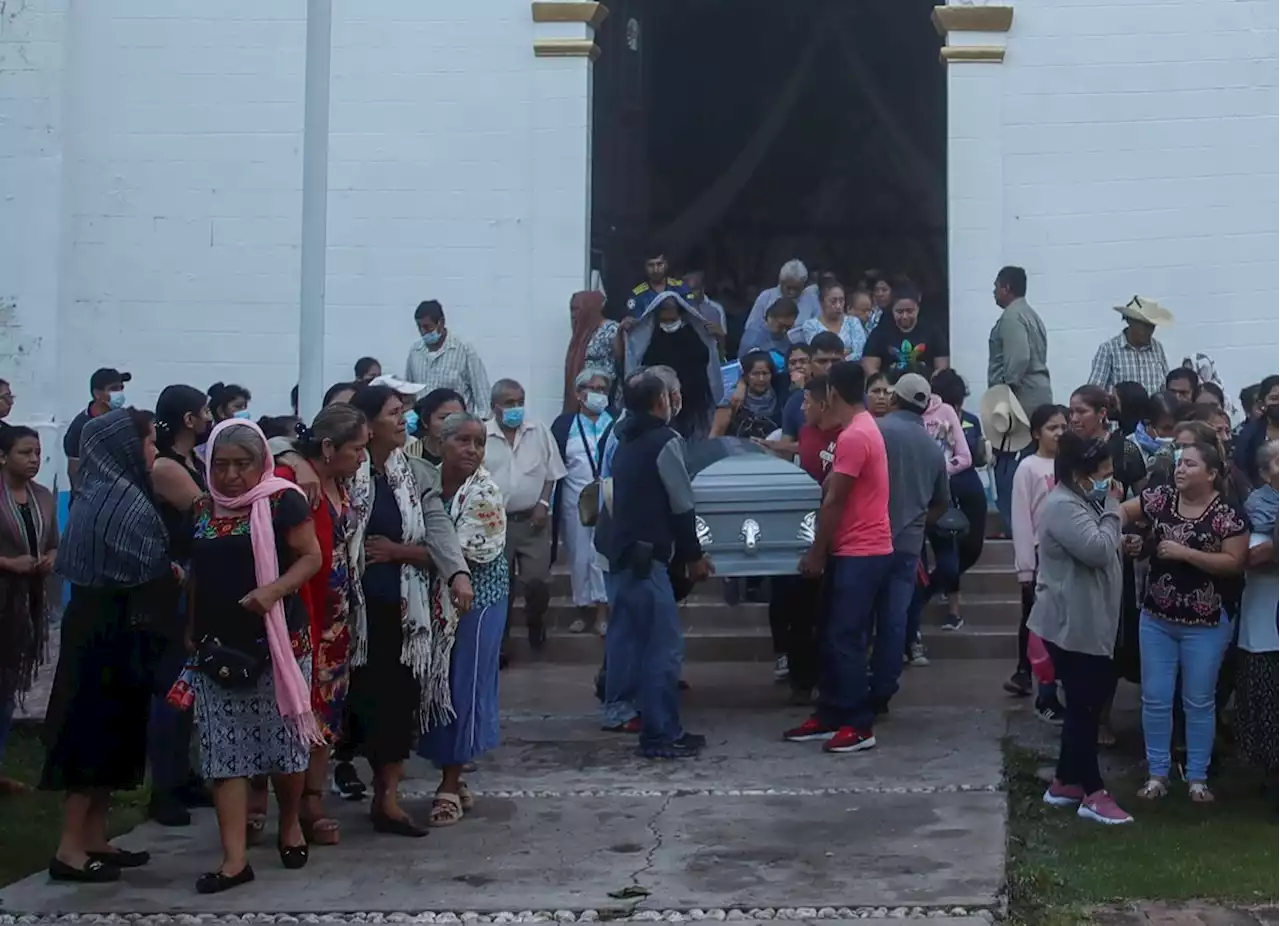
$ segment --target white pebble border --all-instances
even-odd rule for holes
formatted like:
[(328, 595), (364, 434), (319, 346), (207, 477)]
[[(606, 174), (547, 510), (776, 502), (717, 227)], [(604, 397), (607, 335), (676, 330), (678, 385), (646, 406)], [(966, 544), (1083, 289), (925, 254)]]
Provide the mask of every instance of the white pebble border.
[(0, 926), (51, 926), (55, 924), (83, 924), (87, 926), (232, 926), (236, 924), (306, 924), (310, 926), (326, 926), (330, 924), (468, 924), (585, 923), (677, 923), (697, 921), (822, 920), (848, 920), (873, 918), (920, 919), (951, 917), (969, 917), (975, 925), (996, 922), (992, 909), (976, 907), (862, 907), (784, 908), (718, 908), (679, 910), (640, 910), (619, 916), (620, 908), (601, 911), (595, 909), (480, 913), (473, 911), (453, 912), (376, 912), (277, 914), (250, 913), (240, 914), (83, 914), (71, 913), (45, 916), (0, 914)]
[[(993, 784), (961, 784), (909, 786), (858, 786), (823, 788), (784, 788), (750, 789), (697, 788), (674, 784), (669, 786), (643, 789), (564, 789), (474, 790), (477, 797), (514, 799), (518, 798), (651, 797), (689, 796), (732, 797), (800, 796), (811, 797), (852, 795), (978, 793), (996, 793), (1004, 791), (1001, 785)], [(406, 799), (423, 799), (435, 796), (435, 790), (419, 790), (403, 787), (400, 796)]]

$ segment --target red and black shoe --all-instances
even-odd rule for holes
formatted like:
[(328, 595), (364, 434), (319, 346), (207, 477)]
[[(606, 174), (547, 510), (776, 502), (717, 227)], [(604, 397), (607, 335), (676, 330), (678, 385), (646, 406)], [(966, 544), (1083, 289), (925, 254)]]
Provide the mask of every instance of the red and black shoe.
[(637, 715), (623, 723), (615, 726), (603, 726), (602, 730), (606, 732), (624, 734), (639, 734), (641, 731), (641, 718)]
[(816, 715), (812, 715), (803, 723), (799, 726), (785, 731), (783, 735), (783, 739), (790, 742), (806, 742), (827, 740), (837, 733), (837, 728), (826, 725)]
[(846, 726), (841, 728), (823, 744), (823, 751), (833, 753), (849, 753), (867, 750), (876, 747), (876, 740), (873, 732), (869, 730), (865, 731)]

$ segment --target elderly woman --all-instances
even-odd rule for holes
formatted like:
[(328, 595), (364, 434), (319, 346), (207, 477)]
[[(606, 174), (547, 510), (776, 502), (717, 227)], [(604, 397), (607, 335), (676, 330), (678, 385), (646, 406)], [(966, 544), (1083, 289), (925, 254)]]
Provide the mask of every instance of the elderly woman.
[(763, 352), (753, 352), (744, 356), (740, 362), (742, 373), (739, 383), (732, 396), (726, 398), (716, 411), (710, 432), (711, 437), (729, 436), (764, 440), (781, 427), (783, 409), (785, 405), (787, 381), (777, 375), (771, 355)]
[(801, 260), (793, 258), (784, 263), (780, 268), (777, 286), (760, 292), (753, 305), (745, 325), (745, 330), (750, 331), (764, 326), (767, 311), (773, 304), (783, 298), (794, 299), (798, 307), (797, 325), (819, 315), (818, 286), (809, 284), (809, 270)]
[(1277, 775), (1277, 716), (1280, 712), (1277, 697), (1280, 681), (1277, 676), (1277, 659), (1280, 646), (1276, 617), (1278, 600), (1276, 542), (1278, 516), (1280, 512), (1280, 462), (1277, 458), (1278, 443), (1270, 440), (1259, 451), (1258, 470), (1266, 482), (1249, 495), (1246, 506), (1251, 532), (1246, 564), (1248, 568), (1242, 602), (1237, 657), (1238, 664), (1237, 703), (1238, 737), (1244, 757), (1266, 774), (1268, 787), (1274, 791)]
[(79, 473), (81, 482), (58, 553), (56, 571), (72, 587), (61, 625), (61, 649), (45, 720), (46, 755), (40, 788), (65, 792), (62, 832), (48, 871), (53, 881), (114, 882), (123, 868), (146, 864), (150, 854), (116, 849), (107, 842), (107, 815), (110, 791), (138, 788), (144, 777), (155, 643), (151, 627), (154, 620), (168, 618), (176, 577), (169, 557), (167, 532), (154, 501), (150, 472), (157, 454), (152, 414), (126, 407), (89, 420), (82, 435)]
[(681, 384), (682, 402), (679, 413), (673, 417), (672, 426), (687, 439), (707, 436), (715, 408), (723, 396), (723, 381), (720, 369), (717, 343), (702, 319), (676, 291), (666, 290), (655, 298), (625, 337), (625, 369), (628, 374), (641, 366), (668, 366), (674, 370)]
[[(349, 497), (345, 487), (365, 462), (369, 431), (364, 414), (345, 402), (323, 408), (310, 427), (301, 433), (297, 449), (315, 472), (320, 485), (319, 502), (312, 514), (322, 565), (300, 591), (308, 613), (312, 648), (311, 703), (317, 714), (325, 744), (312, 749), (303, 793), (302, 828), (309, 844), (331, 845), (339, 841), (338, 822), (324, 814), (322, 793), (326, 784), (329, 746), (337, 741), (344, 727), (350, 672), (351, 635), (348, 617), (353, 584), (347, 552), (354, 530)], [(298, 474), (285, 464), (276, 467), (276, 475), (295, 482)]]
[(440, 431), (444, 420), (450, 415), (465, 410), (465, 399), (453, 389), (442, 388), (433, 390), (418, 400), (414, 407), (417, 423), (417, 436), (411, 435), (404, 451), (410, 456), (418, 457), (435, 466), (439, 466), (442, 460)]
[(310, 700), (311, 645), (307, 612), (297, 593), (320, 568), (322, 559), (305, 496), (293, 483), (272, 474), (267, 439), (253, 422), (231, 419), (217, 425), (210, 440), (209, 493), (195, 503), (188, 614), (190, 638), (197, 647), (191, 677), (204, 778), (212, 779), (223, 852), (222, 865), (197, 879), (196, 890), (203, 894), (220, 893), (255, 879), (247, 858), (249, 778), (271, 774), (279, 807), (279, 854), (286, 869), (302, 868), (309, 856), (298, 816), (311, 745), (321, 742)]
[(557, 485), (552, 498), (552, 554), (554, 559), (563, 540), (569, 557), (572, 595), (578, 614), (568, 629), (575, 634), (591, 628), (603, 628), (606, 617), (608, 597), (593, 543), (594, 528), (583, 524), (579, 514), (579, 500), (584, 489), (601, 478), (602, 453), (614, 426), (614, 419), (606, 409), (613, 381), (606, 373), (594, 368), (585, 368), (575, 379), (578, 406), (574, 412), (560, 415), (552, 424), (550, 429), (565, 463), (566, 475)]
[(840, 337), (845, 349), (847, 360), (860, 361), (867, 342), (867, 331), (860, 319), (846, 312), (846, 293), (842, 284), (832, 281), (823, 286), (819, 294), (821, 311), (819, 315), (804, 322), (798, 328), (799, 335), (807, 343), (822, 331), (828, 331)]
[(419, 742), (418, 754), (442, 769), (442, 778), (431, 805), (430, 824), (437, 827), (455, 825), (475, 802), (461, 775), (465, 765), (497, 746), (499, 729), (498, 696), (499, 660), (509, 596), (509, 568), (505, 554), (506, 518), (501, 491), (482, 465), (487, 437), (483, 420), (464, 412), (449, 416), (442, 428), (444, 456), (441, 466), (441, 496), (452, 520), (471, 575), (475, 599), (459, 618), (449, 668), (449, 686), (454, 715), (448, 723), (431, 727)]
[[(0, 761), (4, 756), (5, 739), (15, 708), (32, 685), (43, 658), (50, 612), (60, 593), (56, 577), (52, 575), (58, 541), (56, 501), (52, 493), (34, 480), (40, 469), (41, 445), (37, 431), (27, 427), (8, 426), (0, 428)], [(27, 786), (8, 778), (0, 778), (0, 795), (29, 790)]]
[(576, 379), (583, 369), (592, 368), (607, 374), (611, 383), (621, 354), (620, 328), (618, 323), (604, 318), (605, 295), (597, 291), (581, 291), (572, 296), (570, 306), (572, 331), (565, 362), (565, 379), (564, 414), (574, 414), (578, 406)]
[(360, 582), (355, 585), (351, 617), (353, 655), (349, 702), (350, 744), (369, 761), (375, 773), (371, 817), (375, 832), (419, 838), (427, 834), (399, 804), (398, 787), (416, 733), (454, 716), (449, 684), (449, 663), (457, 614), (472, 610), (472, 581), (452, 522), (440, 504), (438, 469), (425, 462), (407, 457), (403, 449), (406, 438), (401, 396), (389, 386), (361, 386), (350, 401), (370, 421), (369, 458), (347, 487), (356, 524), (349, 556)]

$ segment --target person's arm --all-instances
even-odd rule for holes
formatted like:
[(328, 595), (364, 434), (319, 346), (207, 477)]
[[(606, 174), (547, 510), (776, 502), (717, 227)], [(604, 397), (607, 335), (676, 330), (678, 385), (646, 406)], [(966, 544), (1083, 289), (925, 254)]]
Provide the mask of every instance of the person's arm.
[(1031, 520), (1031, 484), (1034, 477), (1029, 466), (1019, 466), (1013, 480), (1011, 505), (1012, 535), (1015, 557), (1015, 568), (1019, 582), (1026, 583), (1033, 582), (1036, 562), (1035, 555), (1036, 541), (1035, 530)]
[(999, 323), (1000, 336), (1003, 347), (1003, 371), (1005, 384), (1014, 385), (1021, 381), (1030, 365), (1031, 353), (1028, 333), (1026, 327), (1019, 318), (1010, 316), (1006, 310)]
[(936, 356), (933, 361), (933, 367), (935, 372), (949, 368), (949, 356)]
[(1276, 544), (1271, 538), (1257, 545), (1249, 548), (1247, 552), (1246, 565), (1247, 569), (1269, 568), (1274, 572), (1276, 561)]
[(160, 458), (155, 461), (152, 471), (152, 484), (158, 496), (179, 511), (187, 511), (202, 492), (186, 469), (175, 461), (167, 458)]
[(941, 408), (942, 416), (949, 430), (949, 443), (951, 450), (946, 456), (946, 469), (947, 475), (953, 475), (970, 468), (973, 464), (973, 458), (964, 431), (963, 424), (954, 409), (944, 403)]
[(722, 406), (716, 409), (709, 434), (710, 438), (717, 438), (725, 436), (729, 426), (732, 416), (732, 410), (727, 406)]
[[(320, 570), (323, 560), (322, 554), (306, 501), (299, 492), (294, 500), (292, 488), (278, 504), (277, 516), (292, 526), (284, 528), (286, 545), (294, 555), (294, 561), (275, 581), (254, 589), (241, 600), (241, 606), (264, 616), (273, 605), (290, 595), (297, 593), (306, 582)], [(287, 506), (300, 508), (297, 512), (279, 510)]]
[(1184, 562), (1213, 576), (1229, 577), (1243, 573), (1248, 551), (1248, 536), (1246, 532), (1222, 539), (1222, 552), (1211, 552), (1196, 550), (1171, 541), (1161, 541), (1157, 546), (1156, 555), (1163, 559)]
[(488, 417), (489, 409), (488, 405), (491, 393), (491, 385), (484, 364), (475, 348), (468, 343), (468, 355), (465, 375), (469, 389), (472, 408), (469, 409), (471, 413), (481, 417)]
[(679, 437), (673, 437), (663, 447), (658, 455), (656, 464), (659, 476), (666, 492), (672, 516), (672, 532), (674, 543), (672, 565), (693, 564), (703, 559), (703, 553), (696, 532), (696, 519), (692, 486), (684, 455), (684, 440)]
[(1055, 504), (1051, 510), (1046, 510), (1042, 525), (1045, 536), (1052, 537), (1072, 558), (1093, 569), (1104, 569), (1117, 558), (1120, 548), (1121, 522), (1118, 507), (1108, 507), (1103, 513), (1100, 523), (1096, 523), (1091, 513), (1081, 505)]
[(1123, 524), (1131, 524), (1144, 520), (1141, 497), (1139, 492), (1139, 496), (1128, 500), (1122, 503), (1119, 510), (1120, 517)]
[(854, 477), (837, 471), (833, 468), (824, 481), (822, 501), (817, 514), (814, 541), (801, 562), (801, 572), (811, 576), (820, 574), (828, 556), (854, 484)]
[(1114, 384), (1112, 377), (1111, 352), (1108, 348), (1108, 344), (1105, 342), (1097, 348), (1087, 382), (1109, 390)]

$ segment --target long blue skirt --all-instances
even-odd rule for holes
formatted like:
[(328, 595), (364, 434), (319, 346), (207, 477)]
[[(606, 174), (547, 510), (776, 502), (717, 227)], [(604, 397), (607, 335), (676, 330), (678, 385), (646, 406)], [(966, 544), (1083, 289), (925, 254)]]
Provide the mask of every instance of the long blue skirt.
[(456, 716), (449, 724), (432, 728), (419, 739), (418, 754), (438, 766), (465, 764), (497, 746), (499, 739), (499, 659), (509, 600), (505, 598), (491, 604), (474, 608), (460, 618), (452, 652), (450, 672), (451, 695)]

